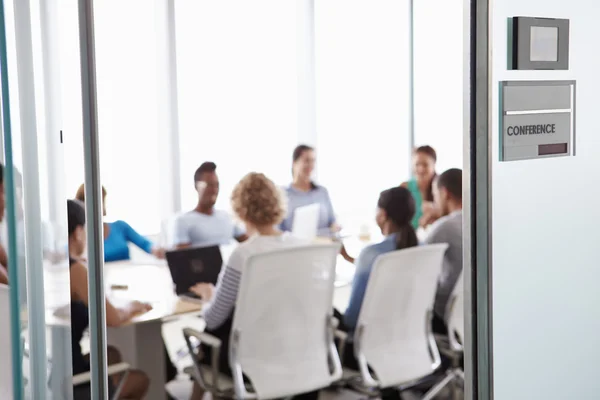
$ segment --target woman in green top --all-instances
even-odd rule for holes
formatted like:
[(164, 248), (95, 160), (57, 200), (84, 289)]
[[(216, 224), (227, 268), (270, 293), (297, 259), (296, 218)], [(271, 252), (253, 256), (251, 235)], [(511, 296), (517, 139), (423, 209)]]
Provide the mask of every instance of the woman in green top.
[(401, 186), (407, 188), (411, 193), (415, 201), (416, 208), (416, 212), (412, 220), (412, 224), (415, 229), (426, 226), (434, 222), (438, 217), (438, 213), (433, 204), (433, 182), (436, 176), (435, 167), (437, 159), (437, 155), (434, 149), (429, 146), (421, 146), (416, 149), (413, 154), (413, 177), (409, 182), (404, 182)]

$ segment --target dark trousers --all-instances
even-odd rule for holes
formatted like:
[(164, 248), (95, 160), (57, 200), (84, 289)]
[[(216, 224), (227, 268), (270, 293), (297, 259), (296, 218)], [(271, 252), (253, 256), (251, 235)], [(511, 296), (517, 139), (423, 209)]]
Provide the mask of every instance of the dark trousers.
[(166, 368), (166, 382), (169, 382), (177, 378), (178, 371), (176, 367), (172, 361), (168, 352), (166, 345), (164, 345), (164, 353)]

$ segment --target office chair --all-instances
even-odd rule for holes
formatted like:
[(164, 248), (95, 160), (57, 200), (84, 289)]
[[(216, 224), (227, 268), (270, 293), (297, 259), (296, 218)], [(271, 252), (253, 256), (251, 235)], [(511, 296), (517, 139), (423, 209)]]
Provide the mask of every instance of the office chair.
[[(447, 322), (448, 328), (448, 334), (447, 341), (444, 345), (440, 347), (440, 351), (451, 360), (451, 368), (446, 373), (443, 379), (436, 384), (427, 392), (422, 400), (432, 400), (444, 388), (452, 383), (456, 383), (464, 389), (464, 372), (461, 363), (463, 359), (464, 327), (464, 292), (463, 275), (462, 272), (453, 290), (453, 294), (448, 306), (447, 314), (449, 317)], [(453, 387), (455, 398), (461, 398), (458, 388)]]
[[(359, 370), (355, 371), (345, 368), (342, 383), (349, 384), (351, 388), (370, 396), (378, 395), (384, 389), (410, 389), (435, 372), (441, 365), (441, 358), (431, 329), (432, 307), (444, 255), (447, 244), (436, 244), (400, 250), (382, 255), (377, 258), (371, 272), (355, 331), (352, 337), (354, 352)], [(338, 331), (336, 335), (340, 340), (340, 355), (343, 359), (349, 337), (347, 333)]]
[[(219, 373), (218, 357), (221, 341), (213, 336), (187, 328), (183, 331), (194, 360), (193, 375), (203, 388), (218, 397), (233, 397), (240, 399), (266, 399), (283, 398), (327, 387), (342, 377), (341, 363), (334, 342), (333, 296), (336, 260), (340, 244), (327, 244), (284, 249), (251, 256), (244, 267), (233, 320), (229, 354), (230, 366), (233, 374), (231, 378)], [(209, 367), (200, 363), (201, 354), (191, 344), (192, 337), (211, 347), (213, 357)]]

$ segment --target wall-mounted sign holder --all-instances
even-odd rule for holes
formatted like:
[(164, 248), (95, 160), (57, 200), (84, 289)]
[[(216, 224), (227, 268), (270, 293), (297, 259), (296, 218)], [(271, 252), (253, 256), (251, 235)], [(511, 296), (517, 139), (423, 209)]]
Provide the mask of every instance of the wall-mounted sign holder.
[(575, 109), (576, 81), (502, 81), (500, 85), (500, 105), (501, 109), (500, 128), (500, 161), (512, 161), (556, 157), (575, 156)]
[(568, 70), (569, 66), (569, 19), (562, 19), (523, 17), (514, 17), (509, 19), (508, 31), (509, 35), (509, 41), (508, 68), (515, 70)]

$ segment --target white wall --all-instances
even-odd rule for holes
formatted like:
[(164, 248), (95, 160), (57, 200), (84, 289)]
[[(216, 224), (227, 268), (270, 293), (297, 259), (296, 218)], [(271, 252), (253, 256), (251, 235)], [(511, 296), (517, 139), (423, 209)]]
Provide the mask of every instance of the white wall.
[(378, 196), (381, 191), (400, 184), (409, 177), (408, 164), (409, 146), (408, 142), (409, 78), (408, 53), (409, 49), (408, 32), (409, 11), (407, 2), (394, 0), (328, 0), (315, 2), (316, 125), (317, 129), (318, 182), (328, 188), (340, 224), (350, 231), (357, 231), (361, 225), (373, 225)]
[[(492, 88), (493, 136), (492, 197), (493, 223), (493, 326), (494, 398), (498, 400), (565, 399), (598, 399), (600, 391), (598, 375), (600, 316), (598, 285), (600, 281), (597, 226), (600, 221), (600, 210), (596, 202), (600, 191), (597, 176), (600, 166), (600, 151), (597, 133), (598, 98), (600, 92), (599, 55), (595, 50), (600, 33), (600, 25), (597, 21), (598, 4), (596, 0), (498, 0), (492, 2), (493, 52)], [(577, 157), (502, 163), (498, 162), (498, 80), (577, 79)], [(567, 18), (571, 20), (570, 71), (517, 72), (506, 70), (507, 17), (528, 16)]]

